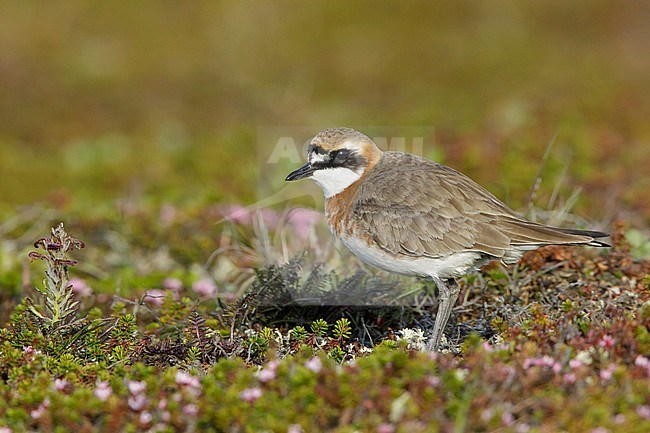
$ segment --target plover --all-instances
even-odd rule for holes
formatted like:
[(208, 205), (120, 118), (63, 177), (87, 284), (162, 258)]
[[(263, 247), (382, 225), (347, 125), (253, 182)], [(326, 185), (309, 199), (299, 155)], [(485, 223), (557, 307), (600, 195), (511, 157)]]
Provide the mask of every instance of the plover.
[(321, 131), (311, 141), (308, 148), (308, 163), (287, 175), (286, 182), (310, 177), (323, 189), (327, 221), (331, 232), (362, 261), (387, 271), (405, 275), (426, 277), (434, 280), (439, 292), (439, 306), (427, 348), (436, 351), (459, 292), (457, 278), (474, 271), (487, 262), (497, 260), (507, 264), (516, 263), (525, 252), (546, 245), (571, 245), (610, 246), (597, 239), (609, 236), (602, 232), (552, 227), (528, 221), (467, 176), (447, 166), (407, 153), (380, 150), (369, 137), (351, 128), (334, 128)]

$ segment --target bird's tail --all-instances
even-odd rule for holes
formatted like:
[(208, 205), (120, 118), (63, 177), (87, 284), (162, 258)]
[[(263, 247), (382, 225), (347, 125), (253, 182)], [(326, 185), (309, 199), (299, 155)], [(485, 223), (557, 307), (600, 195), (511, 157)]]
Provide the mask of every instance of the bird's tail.
[(611, 245), (605, 242), (598, 240), (599, 238), (603, 238), (611, 236), (609, 234), (597, 231), (573, 229), (559, 228), (555, 228), (557, 231), (568, 234), (582, 236), (586, 237), (590, 237), (593, 239), (589, 242), (584, 244), (585, 245), (600, 247), (611, 247)]
[(513, 246), (520, 247), (536, 248), (545, 245), (583, 245), (601, 247), (609, 247), (609, 244), (598, 239), (610, 236), (604, 232), (573, 229), (559, 228), (536, 223), (521, 219), (509, 218), (503, 218), (499, 221), (500, 231), (509, 237)]

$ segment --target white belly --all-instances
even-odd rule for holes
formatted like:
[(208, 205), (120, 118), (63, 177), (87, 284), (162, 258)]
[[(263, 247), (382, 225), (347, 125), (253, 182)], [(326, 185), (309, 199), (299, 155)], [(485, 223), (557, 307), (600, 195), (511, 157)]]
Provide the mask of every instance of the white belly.
[(477, 252), (465, 252), (457, 253), (441, 258), (422, 258), (396, 257), (376, 247), (371, 247), (364, 241), (352, 238), (341, 238), (342, 243), (348, 248), (361, 260), (371, 265), (387, 271), (404, 275), (430, 277), (445, 279), (459, 277), (475, 270), (488, 260), (481, 260), (481, 255)]

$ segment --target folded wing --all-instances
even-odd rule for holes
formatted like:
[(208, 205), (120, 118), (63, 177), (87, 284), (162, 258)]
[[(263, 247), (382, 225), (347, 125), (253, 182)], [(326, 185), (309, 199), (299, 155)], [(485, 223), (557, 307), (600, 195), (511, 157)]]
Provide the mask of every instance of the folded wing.
[(380, 161), (368, 175), (357, 192), (352, 207), (353, 218), (360, 223), (361, 230), (373, 238), (379, 247), (391, 253), (414, 257), (441, 257), (464, 251), (477, 251), (497, 258), (504, 258), (512, 248), (530, 249), (549, 244), (558, 244), (607, 246), (595, 238), (608, 236), (604, 233), (555, 228), (527, 221), (520, 216), (482, 187), (461, 173), (443, 165), (409, 154), (394, 152), (385, 152)]

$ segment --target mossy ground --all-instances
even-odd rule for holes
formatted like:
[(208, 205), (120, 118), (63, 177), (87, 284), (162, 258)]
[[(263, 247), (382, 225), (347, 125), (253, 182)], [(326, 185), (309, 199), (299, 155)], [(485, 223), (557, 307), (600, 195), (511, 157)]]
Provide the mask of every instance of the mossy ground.
[[(0, 421), (13, 431), (241, 431), (487, 431), (606, 431), (645, 431), (650, 425), (650, 262), (633, 257), (622, 226), (617, 227), (611, 252), (551, 246), (528, 254), (516, 268), (490, 266), (464, 281), (443, 354), (421, 352), (436, 298), (427, 285), (413, 280), (389, 280), (360, 270), (346, 276), (314, 264), (302, 253), (283, 264), (258, 269), (242, 294), (193, 275), (148, 274), (144, 280), (131, 279), (126, 294), (107, 296), (108, 289), (94, 289), (115, 284), (114, 277), (94, 278), (78, 273), (90, 244), (75, 254), (79, 267), (65, 255), (48, 263), (48, 276), (71, 272), (74, 298), (59, 301), (73, 312), (53, 323), (51, 309), (41, 301), (49, 296), (31, 292), (34, 303), (21, 301), (0, 333)], [(393, 301), (350, 303), (350, 299), (368, 299), (379, 294), (392, 295)], [(37, 244), (54, 251), (65, 243), (47, 238)], [(334, 302), (342, 289), (352, 296), (344, 306)], [(6, 310), (23, 296), (19, 293), (5, 300)], [(294, 297), (319, 299), (311, 303), (297, 302)], [(405, 301), (402, 294), (411, 291), (416, 295)], [(36, 284), (41, 292), (52, 281)]]

